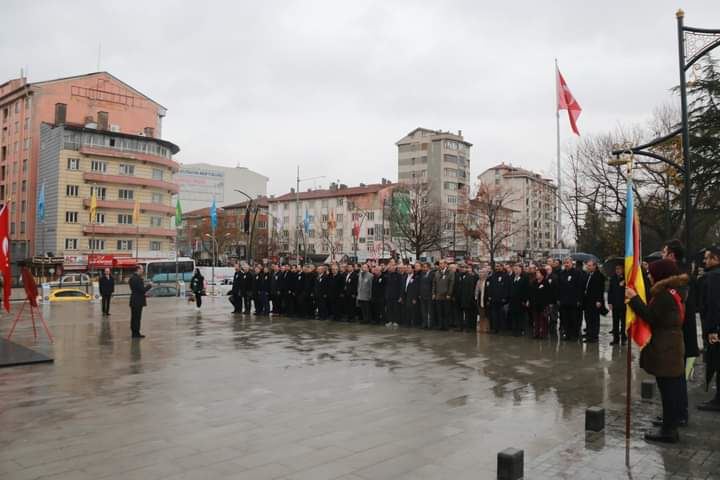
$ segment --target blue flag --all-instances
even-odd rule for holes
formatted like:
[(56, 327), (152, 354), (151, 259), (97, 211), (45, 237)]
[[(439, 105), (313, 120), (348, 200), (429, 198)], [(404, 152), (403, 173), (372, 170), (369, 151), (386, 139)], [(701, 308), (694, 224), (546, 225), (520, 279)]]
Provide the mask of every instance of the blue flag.
[(309, 215), (307, 209), (305, 212), (305, 216), (303, 222), (304, 228), (304, 232), (307, 234), (309, 232), (310, 228), (310, 220)]
[(45, 184), (43, 181), (41, 188), (38, 198), (37, 203), (37, 218), (39, 222), (44, 222), (45, 214)]
[(216, 230), (217, 224), (217, 214), (216, 203), (215, 198), (213, 198), (213, 202), (210, 209), (210, 214), (211, 226), (213, 231)]

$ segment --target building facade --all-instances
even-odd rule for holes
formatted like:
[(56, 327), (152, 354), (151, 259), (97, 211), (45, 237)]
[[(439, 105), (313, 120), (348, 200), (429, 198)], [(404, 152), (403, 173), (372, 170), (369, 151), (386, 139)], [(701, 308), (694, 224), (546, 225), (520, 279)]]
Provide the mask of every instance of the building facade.
[(504, 206), (515, 211), (514, 217), (515, 231), (512, 237), (511, 248), (516, 254), (533, 257), (547, 254), (557, 246), (557, 209), (556, 204), (557, 186), (550, 180), (539, 174), (503, 163), (488, 169), (477, 177), (480, 182), (510, 193)]
[(443, 230), (446, 234), (441, 247), (442, 253), (452, 256), (462, 256), (468, 253), (470, 249), (464, 234), (464, 229), (470, 189), (470, 150), (473, 145), (465, 140), (461, 131), (454, 133), (422, 128), (416, 128), (396, 143), (398, 150), (398, 183), (427, 182), (430, 186), (430, 191), (434, 203), (440, 207), (443, 219)]
[[(65, 124), (58, 125), (42, 124), (39, 137), (41, 148), (37, 173), (38, 185), (33, 197), (39, 197), (44, 189), (45, 217), (39, 220), (35, 241), (35, 254), (39, 256), (48, 253), (78, 259), (86, 258), (86, 264), (92, 264), (93, 255), (141, 258), (164, 258), (174, 250), (175, 228), (171, 222), (175, 209), (170, 200), (179, 189), (172, 179), (179, 166), (171, 157), (180, 149), (175, 145), (162, 139), (97, 129), (93, 126)], [(94, 191), (96, 195), (96, 210), (94, 219), (90, 218), (91, 197)]]
[(352, 187), (342, 184), (331, 184), (330, 188), (310, 190), (296, 194), (294, 190), (284, 195), (269, 198), (270, 230), (270, 247), (278, 256), (293, 257), (297, 246), (300, 256), (316, 255), (338, 260), (344, 257), (356, 257), (360, 259), (388, 257), (391, 251), (398, 249), (390, 236), (390, 219), (387, 213), (392, 191), (397, 185), (383, 179), (382, 183)]
[[(217, 247), (216, 257), (218, 265), (229, 265), (236, 261), (261, 261), (272, 256), (269, 250), (268, 213), (268, 198), (260, 197), (251, 202), (247, 201), (216, 208), (217, 226), (215, 232)], [(183, 213), (183, 221), (178, 233), (178, 247), (181, 255), (194, 258), (199, 265), (212, 265), (214, 243), (210, 218), (210, 207), (200, 209)]]
[(191, 164), (181, 164), (179, 172), (175, 176), (175, 180), (180, 188), (179, 196), (183, 209), (189, 211), (202, 209), (211, 205), (214, 198), (218, 206), (223, 206), (240, 203), (248, 198), (243, 194), (235, 190), (240, 190), (252, 198), (256, 198), (267, 194), (268, 177), (244, 167), (226, 167), (204, 163), (195, 163)]
[(11, 257), (14, 261), (24, 259), (37, 250), (34, 245), (36, 235), (36, 194), (38, 190), (38, 163), (41, 152), (41, 127), (44, 122), (58, 125), (68, 123), (79, 125), (95, 125), (96, 129), (160, 139), (162, 132), (162, 121), (167, 109), (107, 72), (97, 72), (89, 74), (31, 83), (24, 76), (0, 84), (0, 127), (2, 131), (0, 138), (0, 198), (10, 204)]

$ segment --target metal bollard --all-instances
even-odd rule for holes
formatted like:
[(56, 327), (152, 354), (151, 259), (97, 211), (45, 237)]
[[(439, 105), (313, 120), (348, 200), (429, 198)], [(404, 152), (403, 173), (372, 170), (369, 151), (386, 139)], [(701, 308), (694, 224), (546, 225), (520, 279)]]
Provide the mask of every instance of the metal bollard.
[(585, 423), (585, 427), (586, 431), (600, 432), (604, 429), (605, 425), (605, 409), (600, 407), (590, 407), (586, 409)]
[(508, 448), (498, 453), (497, 458), (497, 480), (519, 480), (523, 478), (524, 474), (524, 452), (525, 451), (513, 448)]

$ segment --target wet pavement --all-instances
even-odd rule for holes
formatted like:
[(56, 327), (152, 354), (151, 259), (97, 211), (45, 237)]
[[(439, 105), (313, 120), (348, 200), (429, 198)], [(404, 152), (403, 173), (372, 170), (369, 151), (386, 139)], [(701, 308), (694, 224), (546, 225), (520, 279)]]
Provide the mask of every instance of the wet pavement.
[[(640, 381), (649, 378), (634, 365), (634, 417), (629, 470), (625, 465), (624, 413), (625, 351), (608, 346), (609, 338), (590, 346), (510, 337), (398, 329), (354, 324), (232, 315), (224, 298), (208, 299), (200, 314), (190, 305), (170, 299), (150, 299), (142, 322), (146, 340), (130, 340), (127, 299), (116, 299), (110, 320), (101, 320), (99, 304), (63, 304), (44, 308), (57, 343), (50, 347), (43, 338), (36, 348), (54, 354), (56, 363), (0, 369), (0, 478), (4, 480), (51, 479), (312, 479), (496, 479), (496, 452), (510, 446), (525, 450), (526, 479), (720, 479), (720, 416), (696, 411), (693, 406), (709, 396), (701, 390), (702, 367), (691, 384), (691, 425), (681, 431), (682, 443), (670, 446), (647, 444), (641, 434), (659, 411), (659, 400), (640, 400)], [(584, 412), (589, 405), (606, 408), (608, 427), (599, 434), (584, 433)], [(31, 346), (32, 333), (27, 320), (12, 339)], [(8, 333), (10, 316), (0, 318), (0, 333)], [(610, 329), (605, 318), (602, 331)]]

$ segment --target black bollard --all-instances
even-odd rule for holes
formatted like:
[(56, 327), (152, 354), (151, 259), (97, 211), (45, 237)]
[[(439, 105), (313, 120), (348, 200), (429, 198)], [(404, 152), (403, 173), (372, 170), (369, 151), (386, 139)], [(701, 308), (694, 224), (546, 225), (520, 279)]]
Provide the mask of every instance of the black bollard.
[(652, 399), (654, 392), (655, 382), (650, 380), (643, 380), (641, 386), (641, 397), (644, 399)]
[(586, 431), (600, 432), (604, 429), (605, 425), (605, 409), (598, 407), (590, 407), (586, 409), (585, 426)]
[(519, 480), (523, 478), (524, 472), (524, 451), (513, 448), (508, 448), (498, 453), (497, 458), (497, 480)]

